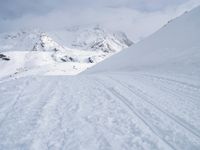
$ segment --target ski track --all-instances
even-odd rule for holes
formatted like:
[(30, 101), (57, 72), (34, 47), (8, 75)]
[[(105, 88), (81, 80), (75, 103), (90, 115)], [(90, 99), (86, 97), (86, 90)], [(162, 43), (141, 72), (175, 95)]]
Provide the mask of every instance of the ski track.
[[(164, 81), (157, 80), (145, 77), (140, 76), (139, 78), (139, 76), (135, 76), (135, 78), (139, 79), (143, 79), (144, 81), (145, 82), (151, 80), (151, 81), (154, 86), (155, 87), (166, 93), (168, 93), (168, 95), (170, 95), (174, 97), (176, 97), (183, 101), (187, 101), (188, 103), (192, 103), (192, 105), (197, 105), (198, 107), (200, 103), (199, 99), (200, 91), (196, 90), (193, 90), (185, 88), (185, 86), (180, 86), (182, 87), (178, 86), (178, 87), (175, 86), (176, 84), (164, 82)], [(184, 96), (183, 94), (184, 92)], [(191, 101), (188, 101), (189, 100)]]
[(152, 106), (158, 110), (163, 114), (169, 117), (169, 118), (177, 123), (184, 128), (190, 132), (194, 135), (200, 140), (200, 132), (196, 129), (187, 123), (187, 124), (182, 122), (179, 120), (174, 116), (168, 112), (166, 111), (164, 111), (156, 105), (149, 100), (154, 98), (152, 97), (151, 97), (141, 90), (131, 85), (125, 85), (125, 84), (110, 77), (113, 80), (117, 82), (123, 86), (124, 87), (131, 91), (131, 92), (139, 97), (144, 101)]
[[(109, 76), (110, 80), (111, 79), (118, 84), (120, 84), (122, 87), (127, 89), (128, 90), (137, 97), (144, 102), (149, 104), (148, 108), (146, 105), (146, 108), (151, 109), (157, 109), (159, 115), (157, 115), (158, 118), (160, 114), (162, 116), (164, 115), (166, 119), (171, 121), (171, 123), (176, 125), (176, 128), (174, 129), (178, 128), (182, 130), (180, 132), (179, 130), (180, 137), (184, 138), (185, 135), (181, 133), (188, 133), (188, 131), (190, 135), (189, 137), (193, 137), (194, 141), (192, 143), (194, 142), (198, 142), (192, 146), (194, 146), (195, 147), (190, 147), (193, 149), (198, 149), (200, 144), (200, 133), (199, 135), (200, 131), (190, 124), (184, 121), (183, 121), (176, 116), (168, 112), (163, 110), (153, 103), (152, 104), (151, 99), (153, 99), (153, 97), (151, 97), (146, 93), (132, 85), (131, 86), (113, 78)], [(123, 101), (125, 105), (127, 105), (130, 109), (134, 109), (130, 106), (132, 106), (132, 104), (128, 99), (121, 95), (121, 93), (117, 92), (117, 91), (110, 87), (110, 88), (107, 87), (108, 90), (115, 95), (121, 100)], [(155, 132), (156, 130), (154, 131), (152, 125), (154, 126), (154, 124), (151, 125), (151, 122), (149, 126), (149, 124), (146, 124), (152, 129), (154, 133), (155, 133), (166, 142), (175, 149), (177, 148), (176, 145), (177, 144), (172, 142), (171, 145), (169, 140), (169, 142), (165, 140), (165, 135), (160, 135)], [(188, 140), (187, 142), (191, 144), (190, 138), (188, 138)], [(183, 149), (188, 149), (189, 147), (182, 148), (180, 147), (178, 148)], [(148, 118), (143, 117), (145, 118), (141, 120), (148, 120)], [(173, 129), (171, 128), (169, 129), (173, 131)], [(164, 119), (163, 122), (165, 125)], [(176, 132), (178, 131), (174, 131), (174, 133)], [(103, 84), (102, 81), (101, 84)], [(118, 86), (117, 86), (118, 88), (120, 87)], [(141, 114), (140, 112), (139, 114)], [(140, 118), (142, 118), (141, 116)], [(155, 127), (156, 128), (156, 124)], [(112, 86), (112, 83), (111, 84)], [(173, 146), (174, 145), (176, 146)]]
[(22, 95), (23, 97), (23, 94), (27, 85), (29, 84), (29, 81), (25, 81), (23, 84), (23, 86), (21, 86), (17, 95), (14, 99), (14, 101), (13, 99), (10, 105), (12, 106), (8, 107), (8, 109), (5, 114), (3, 118), (1, 119), (0, 124), (0, 128), (1, 126), (2, 125), (4, 121), (9, 115), (13, 110), (17, 104), (19, 100), (21, 97)]
[[(176, 150), (198, 150), (200, 146), (200, 135), (199, 128), (180, 118), (179, 114), (173, 113), (160, 105), (155, 101), (156, 97), (146, 91), (142, 85), (151, 85), (158, 91), (174, 97), (184, 98), (180, 96), (182, 92), (187, 92), (188, 88), (197, 95), (185, 97), (194, 100), (189, 104), (195, 105), (198, 100), (198, 91), (197, 86), (192, 86), (174, 81), (158, 77), (155, 78), (147, 75), (143, 76), (138, 74), (128, 75), (126, 79), (119, 79), (120, 74), (115, 75), (111, 74), (103, 76), (92, 76), (64, 77), (37, 77), (23, 78), (15, 80), (0, 82), (0, 113), (0, 149), (5, 150), (13, 149), (48, 150), (68, 150), (103, 149), (127, 150), (132, 149), (137, 150), (141, 149), (152, 150), (167, 150), (171, 149)], [(173, 86), (173, 81), (177, 88), (185, 87), (176, 93), (172, 92), (176, 87)], [(137, 82), (128, 82), (126, 81), (137, 80)]]
[(131, 102), (128, 100), (123, 96), (112, 88), (110, 88), (106, 87), (103, 83), (99, 81), (99, 84), (103, 85), (107, 90), (118, 98), (123, 104), (127, 106), (127, 108), (129, 108), (133, 113), (135, 115), (150, 129), (153, 133), (161, 139), (162, 139), (164, 143), (165, 143), (170, 147), (168, 148), (176, 150), (174, 149), (176, 148), (172, 146), (174, 145), (172, 145), (161, 136), (160, 135), (154, 128), (151, 124), (147, 122), (143, 116), (139, 113), (135, 109)]
[[(145, 93), (151, 93), (152, 96), (152, 90), (154, 87), (157, 93), (158, 94), (154, 94), (154, 99), (156, 99), (163, 102), (168, 105), (171, 106), (172, 100), (174, 100), (173, 102), (176, 107), (175, 106), (173, 110), (172, 107), (166, 108), (161, 108), (167, 110), (168, 108), (168, 111), (171, 111), (171, 115), (173, 113), (175, 118), (176, 117), (178, 120), (182, 120), (182, 122), (189, 122), (193, 124), (195, 124), (195, 126), (187, 123), (190, 128), (196, 128), (196, 132), (199, 136), (200, 131), (198, 130), (200, 126), (199, 121), (200, 115), (198, 112), (200, 108), (199, 105), (200, 90), (192, 90), (185, 87), (184, 85), (182, 86), (171, 83), (170, 84), (167, 82), (160, 82), (160, 80), (152, 80), (151, 77), (144, 77), (142, 75), (138, 76), (134, 76), (134, 78), (138, 80), (144, 85), (147, 87), (150, 86), (150, 92), (147, 88), (144, 90), (147, 90), (146, 92), (142, 91)], [(159, 95), (159, 93), (164, 93), (165, 97), (160, 97), (155, 95)], [(171, 99), (171, 101), (166, 101), (166, 99)], [(179, 108), (179, 109), (178, 113), (175, 109)], [(158, 103), (155, 100), (154, 101), (154, 102)], [(164, 106), (162, 103), (161, 106)], [(188, 121), (184, 121), (184, 119), (186, 120)], [(144, 87), (139, 87), (141, 88), (145, 87), (143, 86)], [(153, 99), (153, 98), (150, 99), (154, 100)], [(179, 113), (179, 115), (176, 114)], [(175, 112), (175, 115), (174, 112), (175, 111)]]
[[(169, 111), (173, 114), (179, 114), (179, 118), (183, 118), (189, 122), (196, 125), (196, 128), (199, 129), (200, 125), (198, 121), (200, 117), (198, 112), (200, 108), (199, 105), (200, 90), (193, 90), (186, 88), (183, 84), (182, 86), (178, 85), (175, 82), (174, 84), (170, 82), (170, 83), (162, 81), (156, 79), (152, 79), (150, 74), (150, 77), (146, 76), (145, 77), (140, 74), (136, 73), (135, 75), (131, 74), (132, 78), (129, 76), (126, 77), (130, 80), (128, 85), (137, 85), (137, 88), (142, 89), (143, 93), (145, 93), (152, 98), (149, 98), (160, 107), (161, 105), (162, 109), (164, 109)], [(128, 81), (124, 80), (125, 84), (126, 83)], [(174, 105), (171, 104), (173, 103)]]
[[(4, 145), (10, 145), (14, 146), (13, 149), (15, 146), (17, 147), (16, 143), (15, 143), (11, 141), (15, 139), (14, 138), (22, 136), (22, 135), (26, 137), (35, 125), (35, 123), (40, 113), (39, 108), (40, 110), (47, 101), (45, 101), (48, 96), (43, 95), (43, 99), (42, 96), (43, 92), (50, 90), (48, 89), (49, 84), (47, 82), (46, 86), (42, 87), (42, 90), (40, 86), (36, 84), (37, 86), (30, 89), (26, 86), (27, 87), (23, 87), (23, 91), (19, 97), (18, 95), (17, 102), (12, 107), (9, 113), (4, 119), (2, 123), (2, 126), (0, 131), (1, 135), (0, 138), (2, 142), (2, 147), (4, 147)], [(34, 97), (30, 97), (28, 96), (34, 93)], [(23, 140), (20, 142), (28, 142), (21, 139), (19, 140)], [(23, 147), (26, 148), (25, 144)], [(5, 137), (6, 133), (7, 135), (5, 139)], [(34, 85), (33, 81), (32, 84)], [(14, 134), (16, 137), (13, 136)], [(12, 149), (12, 148), (11, 146), (10, 149)], [(15, 129), (18, 128), (18, 130)]]
[(146, 77), (149, 78), (158, 79), (156, 80), (164, 81), (166, 83), (170, 83), (178, 85), (184, 88), (185, 88), (197, 91), (197, 90), (200, 91), (200, 86), (196, 86), (196, 85), (181, 81), (173, 79), (171, 79), (169, 78), (156, 75), (146, 74), (139, 74), (141, 77), (141, 75)]

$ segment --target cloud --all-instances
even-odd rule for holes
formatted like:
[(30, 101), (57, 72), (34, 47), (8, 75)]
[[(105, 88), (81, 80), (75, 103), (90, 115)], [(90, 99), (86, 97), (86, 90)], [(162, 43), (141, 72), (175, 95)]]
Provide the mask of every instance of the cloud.
[(13, 30), (17, 30), (21, 28), (31, 27), (34, 28), (41, 28), (44, 30), (55, 30), (64, 27), (76, 25), (85, 25), (100, 24), (104, 26), (113, 30), (121, 30), (125, 32), (135, 41), (147, 36), (157, 30), (169, 20), (179, 15), (185, 11), (190, 9), (200, 4), (200, 0), (156, 0), (88, 0), (28, 0), (8, 0), (0, 3), (0, 32)]
[(179, 5), (187, 1), (188, 0), (175, 0), (177, 1), (171, 0), (120, 0), (55, 0), (24, 0), (1, 0), (0, 3), (0, 13), (1, 17), (9, 19), (12, 18), (18, 18), (28, 14), (35, 15), (43, 15), (55, 10), (76, 9), (89, 9), (94, 8), (117, 7), (125, 7), (142, 11), (154, 11), (161, 10), (165, 8), (170, 6)]

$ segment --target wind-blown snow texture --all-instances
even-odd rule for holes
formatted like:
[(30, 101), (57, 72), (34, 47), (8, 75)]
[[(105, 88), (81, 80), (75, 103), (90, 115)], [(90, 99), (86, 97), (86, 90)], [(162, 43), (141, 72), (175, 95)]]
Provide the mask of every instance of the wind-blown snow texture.
[(199, 70), (200, 58), (200, 29), (200, 7), (173, 21), (165, 27), (144, 41), (121, 53), (111, 58), (80, 75), (72, 77), (59, 76), (49, 77), (40, 77), (36, 76), (7, 81), (2, 80), (0, 84), (0, 149), (25, 149), (44, 150), (49, 149), (56, 150), (60, 149), (75, 150), (184, 150), (200, 150), (200, 74)]

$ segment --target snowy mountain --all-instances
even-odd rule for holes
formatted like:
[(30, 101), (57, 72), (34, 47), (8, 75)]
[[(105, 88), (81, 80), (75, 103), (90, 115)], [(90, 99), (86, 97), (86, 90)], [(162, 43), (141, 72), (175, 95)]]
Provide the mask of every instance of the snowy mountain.
[[(0, 149), (5, 150), (11, 149), (30, 150), (58, 150), (62, 149), (71, 150), (200, 150), (200, 41), (200, 7), (195, 9), (174, 20), (151, 36), (142, 41), (87, 70), (83, 73), (76, 76), (40, 76), (38, 75), (9, 80), (0, 79)], [(3, 59), (8, 58), (12, 60), (11, 53), (15, 56), (20, 54), (7, 51), (7, 53), (0, 55), (1, 64), (11, 62)], [(40, 56), (46, 60), (46, 51), (40, 51)], [(18, 61), (24, 63), (21, 57)], [(27, 51), (33, 53), (38, 51)], [(84, 53), (89, 51), (80, 51)], [(31, 60), (35, 60), (33, 56)]]
[(88, 26), (86, 27), (76, 26), (70, 28), (62, 29), (55, 31), (42, 32), (38, 29), (28, 29), (17, 32), (9, 33), (4, 33), (0, 35), (0, 41), (1, 51), (51, 51), (57, 49), (57, 50), (67, 48), (78, 49), (90, 51), (95, 51), (112, 52), (119, 51), (130, 46), (134, 43), (128, 39), (126, 35), (122, 32), (117, 31), (113, 32), (107, 30), (99, 26)]
[(45, 33), (38, 30), (30, 30), (28, 31), (23, 31), (11, 33), (5, 33), (1, 35), (0, 36), (0, 43), (1, 51), (50, 51), (54, 49), (55, 48), (60, 48), (60, 45), (57, 43), (50, 37)]
[(110, 56), (128, 47), (133, 44), (126, 36), (124, 33), (118, 32), (113, 32), (113, 33), (101, 28), (93, 27), (84, 28), (80, 27), (76, 30), (74, 26), (74, 29), (63, 29), (58, 31), (44, 32), (37, 30), (33, 30), (29, 29), (23, 31), (10, 33), (5, 33), (0, 36), (0, 54), (5, 57), (2, 57), (0, 62), (1, 72), (1, 77), (34, 75), (38, 74), (43, 75), (73, 75), (79, 73), (87, 68), (92, 66)]
[(128, 47), (132, 45), (133, 43), (133, 42), (129, 40), (125, 34), (121, 32), (114, 32), (114, 33), (107, 31), (101, 27), (99, 26), (95, 26), (92, 28), (84, 27), (84, 28), (77, 26), (79, 27), (72, 27), (74, 28), (67, 29), (67, 31), (72, 33), (73, 35), (75, 32), (75, 35), (71, 42), (73, 47), (76, 48), (87, 50), (91, 50), (95, 51), (98, 50), (109, 53), (110, 52), (120, 51), (120, 50)]

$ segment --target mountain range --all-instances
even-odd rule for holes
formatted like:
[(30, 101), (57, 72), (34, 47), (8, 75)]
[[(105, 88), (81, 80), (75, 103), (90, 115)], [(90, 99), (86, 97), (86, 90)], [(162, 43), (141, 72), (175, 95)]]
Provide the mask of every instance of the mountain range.
[(10, 33), (4, 33), (0, 35), (0, 54), (6, 56), (1, 58), (0, 65), (2, 69), (1, 74), (2, 77), (18, 76), (35, 75), (74, 75), (81, 72), (86, 69), (122, 50), (123, 49), (127, 48), (134, 43), (123, 33), (118, 31), (112, 32), (105, 29), (99, 26), (80, 27), (77, 26), (69, 28), (55, 31), (43, 32), (38, 29), (28, 29), (16, 32)]

